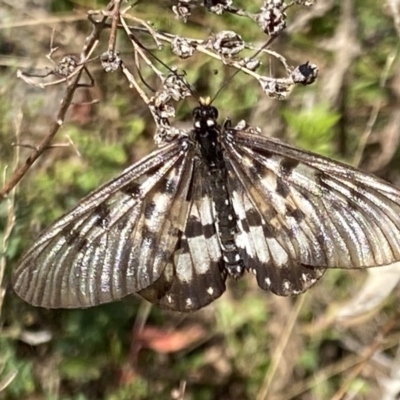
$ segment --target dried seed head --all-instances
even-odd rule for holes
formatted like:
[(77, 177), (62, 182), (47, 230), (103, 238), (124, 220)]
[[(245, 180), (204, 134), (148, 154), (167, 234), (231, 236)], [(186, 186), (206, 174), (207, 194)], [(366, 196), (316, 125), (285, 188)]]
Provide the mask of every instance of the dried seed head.
[(172, 52), (182, 59), (184, 59), (188, 58), (192, 56), (196, 48), (194, 44), (190, 41), (185, 38), (180, 37), (176, 36), (171, 43), (171, 46)]
[(212, 48), (220, 55), (224, 57), (230, 57), (239, 53), (244, 49), (244, 42), (240, 35), (233, 31), (222, 31), (217, 34), (212, 42)]
[(232, 6), (233, 2), (232, 0), (205, 0), (204, 2), (204, 6), (210, 11), (216, 14), (221, 15), (224, 11), (228, 9)]
[(172, 127), (168, 124), (157, 124), (156, 129), (155, 135), (154, 136), (154, 140), (157, 146), (161, 146), (176, 139), (177, 137), (186, 136), (187, 136), (187, 132), (183, 130), (178, 129), (174, 127)]
[(265, 1), (260, 13), (256, 14), (253, 18), (264, 32), (271, 36), (277, 36), (282, 30), (286, 28), (286, 15), (284, 12), (284, 5), (283, 1), (279, 0), (269, 0)]
[(74, 72), (78, 65), (78, 58), (72, 55), (64, 56), (54, 69), (54, 74), (59, 76), (62, 77), (67, 77), (71, 75)]
[(114, 72), (118, 70), (120, 68), (122, 60), (119, 56), (119, 52), (114, 52), (106, 51), (108, 52), (104, 52), (100, 57), (100, 59), (103, 69), (104, 67), (105, 72)]
[(164, 79), (163, 86), (163, 90), (170, 95), (173, 100), (178, 101), (191, 95), (190, 86), (189, 84), (182, 74), (175, 73), (171, 73)]
[(300, 65), (296, 67), (290, 75), (291, 79), (292, 79), (293, 83), (298, 84), (306, 85), (311, 84), (315, 81), (318, 75), (318, 68), (315, 64), (311, 64), (308, 62), (305, 63)]
[(173, 5), (172, 7), (172, 11), (173, 11), (177, 19), (181, 19), (186, 23), (188, 18), (191, 14), (190, 5), (191, 0), (179, 0), (177, 5)]
[(293, 86), (293, 81), (286, 79), (274, 79), (269, 77), (265, 77), (261, 76), (259, 80), (262, 90), (266, 93), (268, 97), (279, 100), (282, 100), (286, 98), (290, 92)]

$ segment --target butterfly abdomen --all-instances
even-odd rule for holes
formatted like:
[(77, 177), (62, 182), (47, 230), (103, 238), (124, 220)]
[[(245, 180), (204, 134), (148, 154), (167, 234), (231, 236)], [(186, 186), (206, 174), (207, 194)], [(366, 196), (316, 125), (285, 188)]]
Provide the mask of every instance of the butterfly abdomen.
[(210, 188), (212, 193), (216, 227), (222, 252), (223, 261), (229, 275), (234, 278), (237, 279), (242, 276), (244, 269), (244, 265), (235, 242), (235, 236), (237, 233), (237, 223), (235, 215), (226, 186), (227, 178), (227, 173), (225, 167), (211, 173)]

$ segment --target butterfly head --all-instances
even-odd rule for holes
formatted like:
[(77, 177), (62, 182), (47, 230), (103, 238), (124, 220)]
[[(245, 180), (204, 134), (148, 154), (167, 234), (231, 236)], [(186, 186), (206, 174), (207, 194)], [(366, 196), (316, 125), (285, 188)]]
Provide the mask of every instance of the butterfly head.
[(215, 107), (211, 105), (211, 101), (210, 97), (206, 97), (199, 100), (200, 105), (193, 110), (193, 115), (194, 125), (195, 129), (199, 129), (206, 130), (214, 127), (217, 125), (218, 111)]

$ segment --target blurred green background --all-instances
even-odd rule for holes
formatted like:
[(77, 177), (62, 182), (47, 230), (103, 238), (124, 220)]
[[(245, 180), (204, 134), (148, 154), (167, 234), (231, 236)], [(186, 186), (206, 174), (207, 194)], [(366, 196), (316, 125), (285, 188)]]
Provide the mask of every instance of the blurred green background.
[[(45, 310), (32, 307), (17, 298), (10, 285), (10, 275), (19, 258), (39, 232), (91, 191), (155, 148), (153, 141), (154, 126), (149, 111), (119, 72), (106, 74), (97, 61), (87, 65), (95, 80), (95, 87), (78, 89), (64, 125), (53, 142), (57, 146), (46, 151), (28, 172), (12, 194), (0, 204), (0, 273), (5, 271), (0, 296), (0, 399), (92, 400), (165, 399), (214, 400), (223, 399), (330, 399), (345, 382), (351, 367), (359, 360), (360, 353), (373, 343), (379, 331), (397, 312), (397, 299), (394, 294), (367, 314), (339, 324), (332, 316), (339, 307), (354, 298), (367, 274), (363, 271), (328, 271), (318, 284), (305, 295), (295, 298), (280, 298), (260, 290), (252, 276), (230, 283), (227, 293), (204, 310), (188, 315), (169, 313), (135, 298), (85, 310)], [(228, 83), (214, 103), (219, 109), (222, 122), (227, 116), (236, 122), (243, 118), (262, 129), (264, 135), (277, 137), (303, 148), (356, 165), (396, 184), (400, 183), (398, 162), (400, 74), (398, 52), (399, 32), (399, 12), (391, 2), (325, 0), (310, 8), (294, 6), (288, 11), (287, 28), (273, 44), (272, 49), (280, 53), (294, 66), (309, 61), (319, 66), (319, 79), (311, 86), (295, 88), (286, 101), (267, 99), (253, 78), (240, 73)], [(22, 164), (34, 146), (43, 139), (56, 115), (65, 87), (61, 85), (41, 89), (28, 85), (16, 77), (16, 70), (40, 71), (53, 65), (46, 59), (52, 34), (59, 49), (53, 56), (56, 61), (66, 54), (79, 54), (92, 27), (86, 18), (86, 10), (104, 8), (106, 1), (25, 0), (15, 3), (0, 0), (0, 169), (3, 183), (9, 180), (17, 165)], [(249, 43), (260, 45), (268, 39), (251, 19), (226, 14), (218, 16), (205, 11), (202, 7), (195, 8), (187, 24), (174, 18), (170, 1), (141, 2), (134, 5), (131, 14), (152, 23), (155, 28), (184, 36), (202, 39), (224, 29), (236, 30)], [(345, 390), (349, 399), (382, 399), (382, 379), (389, 377), (396, 364), (400, 329), (396, 326), (388, 335), (387, 344), (379, 346), (374, 360), (368, 362)], [(158, 51), (148, 38), (145, 43), (166, 63), (186, 71), (186, 77), (200, 95), (212, 97), (236, 70), (200, 53), (187, 60), (178, 60), (167, 48)], [(195, 101), (191, 99), (179, 104), (176, 123), (189, 127)], [(122, 34), (116, 43), (123, 61), (133, 67), (132, 46)], [(276, 62), (263, 55), (263, 73), (277, 77), (283, 76)], [(242, 0), (234, 3), (256, 13), (258, 6)], [(106, 51), (108, 38), (105, 30), (96, 54)], [(146, 81), (157, 88), (157, 81), (149, 71), (143, 70)]]

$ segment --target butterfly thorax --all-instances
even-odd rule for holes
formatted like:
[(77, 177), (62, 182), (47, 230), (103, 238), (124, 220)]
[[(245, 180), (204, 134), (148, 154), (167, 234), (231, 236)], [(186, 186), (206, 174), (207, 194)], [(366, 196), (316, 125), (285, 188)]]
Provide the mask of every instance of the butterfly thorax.
[(222, 252), (225, 271), (232, 277), (236, 279), (240, 277), (243, 273), (244, 269), (243, 261), (239, 254), (238, 248), (235, 243), (235, 237), (237, 233), (237, 223), (227, 186), (227, 172), (222, 145), (220, 141), (221, 135), (221, 127), (217, 122), (218, 112), (215, 107), (207, 105), (202, 105), (193, 111), (194, 123), (193, 136), (198, 147), (202, 162), (206, 167), (208, 174), (208, 194), (211, 198), (213, 205), (213, 211), (218, 238)]
[(216, 120), (218, 116), (218, 111), (213, 106), (200, 106), (193, 110), (194, 124), (194, 139), (199, 149), (202, 159), (205, 163), (210, 171), (211, 172), (215, 170), (222, 169), (224, 168), (224, 162), (222, 148), (219, 139), (221, 129)]

